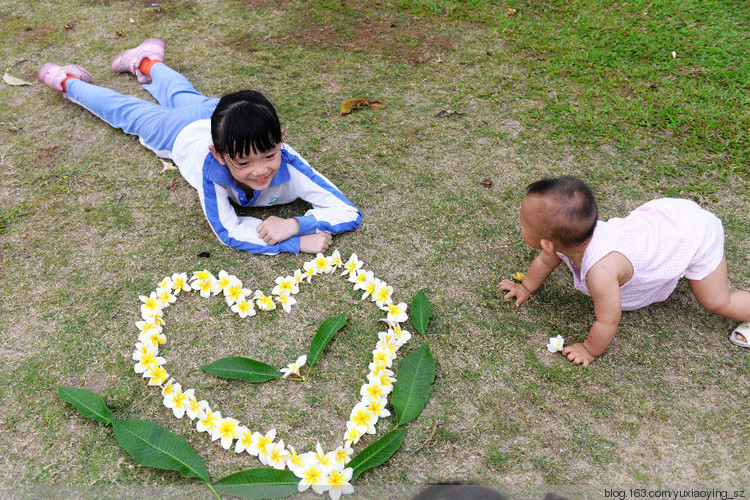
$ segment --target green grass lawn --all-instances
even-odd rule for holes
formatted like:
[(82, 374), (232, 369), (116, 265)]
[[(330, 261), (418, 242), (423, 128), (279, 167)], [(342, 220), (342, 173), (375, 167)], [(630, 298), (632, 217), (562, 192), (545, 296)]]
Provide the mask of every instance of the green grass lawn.
[[(202, 455), (213, 479), (260, 465), (256, 460), (226, 451), (169, 414), (157, 393), (133, 372), (131, 354), (137, 338), (138, 298), (171, 273), (227, 269), (251, 288), (270, 291), (274, 278), (302, 267), (307, 255), (255, 256), (221, 246), (204, 219), (195, 191), (137, 142), (34, 80), (44, 62), (82, 64), (99, 85), (148, 99), (132, 76), (112, 74), (108, 64), (117, 53), (152, 36), (167, 41), (166, 63), (187, 76), (198, 90), (213, 96), (244, 88), (259, 89), (274, 102), (287, 132), (286, 140), (362, 209), (365, 222), (356, 231), (334, 237), (334, 247), (346, 258), (354, 251), (376, 275), (393, 286), (396, 300), (407, 301), (423, 288), (434, 306), (428, 338), (439, 369), (431, 399), (420, 417), (409, 424), (404, 445), (387, 463), (360, 476), (354, 487), (374, 494), (386, 484), (411, 486), (460, 481), (512, 488), (589, 487), (592, 499), (612, 485), (747, 486), (750, 463), (750, 353), (727, 342), (734, 322), (704, 313), (683, 282), (668, 301), (624, 315), (616, 340), (588, 370), (546, 352), (547, 338), (561, 333), (568, 343), (584, 340), (594, 317), (591, 301), (573, 289), (570, 275), (560, 269), (522, 309), (502, 301), (495, 291), (499, 280), (528, 267), (534, 255), (519, 236), (518, 208), (528, 182), (567, 173), (587, 179), (596, 193), (603, 219), (623, 215), (647, 200), (668, 195), (694, 199), (724, 221), (731, 286), (750, 289), (750, 210), (749, 17), (745, 2), (723, 0), (600, 2), (559, 0), (506, 2), (441, 0), (381, 2), (335, 1), (88, 1), (48, 2), (0, 1), (0, 56), (6, 72), (35, 84), (27, 86), (0, 85), (0, 256), (2, 262), (0, 332), (0, 489), (46, 487), (195, 486), (181, 475), (141, 467), (117, 445), (111, 429), (86, 419), (56, 396), (58, 386), (84, 387), (100, 394), (119, 418), (153, 420), (186, 439)], [(303, 290), (294, 311), (238, 320), (220, 300), (182, 299), (167, 313), (168, 357), (175, 374), (220, 409), (306, 448), (335, 447), (364, 375), (379, 316), (344, 281), (333, 276)], [(351, 319), (323, 356), (318, 377), (305, 384), (267, 384), (254, 388), (205, 376), (197, 368), (226, 355), (245, 355), (283, 367), (305, 351), (321, 320), (345, 311)], [(334, 120), (344, 100), (362, 96), (382, 100), (387, 109), (363, 109)], [(298, 205), (264, 213), (292, 216), (305, 208)], [(379, 424), (379, 436), (394, 425), (388, 418)]]

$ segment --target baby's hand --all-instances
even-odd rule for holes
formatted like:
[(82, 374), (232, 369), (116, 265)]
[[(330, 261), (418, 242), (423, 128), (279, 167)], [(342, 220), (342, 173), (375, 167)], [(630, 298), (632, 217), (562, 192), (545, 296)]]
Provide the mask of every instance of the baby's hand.
[(530, 298), (531, 292), (520, 283), (507, 279), (505, 279), (498, 284), (498, 293), (502, 290), (509, 291), (503, 296), (503, 300), (516, 297), (515, 307), (517, 307)]
[(266, 244), (273, 245), (286, 240), (296, 235), (299, 230), (299, 222), (293, 218), (286, 219), (275, 216), (270, 216), (262, 222), (255, 228), (259, 236)]
[(330, 233), (324, 231), (312, 234), (304, 235), (300, 237), (300, 252), (314, 254), (325, 252), (330, 246), (332, 242), (332, 237)]
[(562, 354), (567, 357), (567, 359), (576, 365), (582, 364), (584, 367), (588, 367), (590, 363), (594, 361), (596, 357), (590, 354), (585, 348), (583, 343), (577, 343), (566, 347), (562, 350)]

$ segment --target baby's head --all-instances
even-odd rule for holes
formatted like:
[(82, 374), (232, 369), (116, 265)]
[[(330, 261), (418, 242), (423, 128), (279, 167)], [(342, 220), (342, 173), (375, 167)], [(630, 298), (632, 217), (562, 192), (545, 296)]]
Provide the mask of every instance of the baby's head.
[(587, 184), (574, 177), (567, 176), (558, 178), (544, 179), (530, 184), (527, 188), (527, 194), (522, 203), (521, 210), (522, 237), (527, 244), (536, 249), (542, 249), (542, 240), (551, 241), (556, 249), (573, 248), (585, 243), (593, 233), (598, 215), (597, 205), (593, 193)]
[(211, 131), (213, 143), (210, 149), (217, 161), (228, 167), (232, 176), (243, 188), (248, 187), (254, 190), (261, 190), (267, 187), (280, 167), (281, 159), (280, 153), (283, 131), (277, 114), (272, 104), (259, 91), (245, 90), (226, 95), (221, 98), (211, 117)]

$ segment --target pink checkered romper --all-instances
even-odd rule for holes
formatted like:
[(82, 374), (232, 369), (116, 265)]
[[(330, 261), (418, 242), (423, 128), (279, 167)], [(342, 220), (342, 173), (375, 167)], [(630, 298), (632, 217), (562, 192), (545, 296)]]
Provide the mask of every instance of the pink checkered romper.
[(701, 280), (716, 270), (724, 256), (724, 235), (721, 221), (714, 215), (690, 200), (666, 198), (650, 201), (637, 208), (626, 217), (597, 222), (592, 238), (585, 251), (580, 269), (566, 257), (558, 253), (573, 273), (575, 288), (590, 296), (585, 280), (589, 269), (602, 258), (612, 252), (619, 252), (629, 259), (634, 269), (633, 277), (620, 287), (622, 310), (633, 310), (667, 299), (675, 288), (680, 277), (684, 276), (692, 280)]

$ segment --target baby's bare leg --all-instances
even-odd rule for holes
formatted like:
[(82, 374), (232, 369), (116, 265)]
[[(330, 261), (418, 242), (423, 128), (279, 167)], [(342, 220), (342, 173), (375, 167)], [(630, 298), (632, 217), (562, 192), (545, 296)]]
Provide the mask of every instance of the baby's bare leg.
[(692, 291), (703, 308), (710, 312), (740, 321), (750, 321), (750, 292), (742, 290), (735, 290), (730, 292), (728, 282), (726, 256), (716, 270), (701, 280), (688, 280)]

